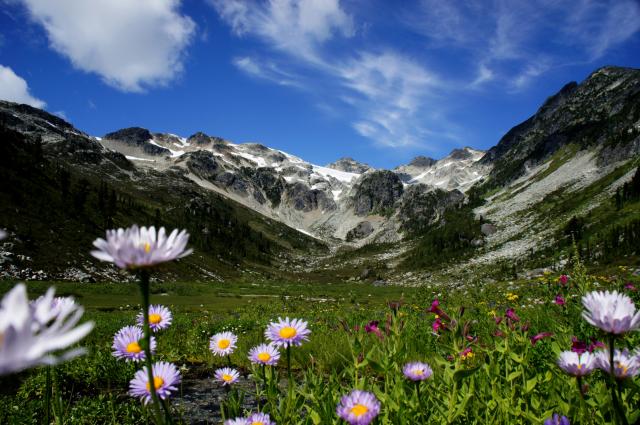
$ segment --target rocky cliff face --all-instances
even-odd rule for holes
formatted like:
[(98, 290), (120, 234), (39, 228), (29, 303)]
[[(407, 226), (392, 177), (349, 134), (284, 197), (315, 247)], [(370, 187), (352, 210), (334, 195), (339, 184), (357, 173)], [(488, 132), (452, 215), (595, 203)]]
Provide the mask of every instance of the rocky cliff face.
[(613, 151), (617, 157), (630, 156), (640, 152), (638, 140), (640, 133), (640, 70), (615, 67), (605, 67), (596, 71), (580, 84), (573, 82), (566, 85), (556, 94), (550, 97), (533, 116), (510, 130), (481, 160), (481, 164), (493, 166), (490, 175), (491, 184), (497, 186), (510, 182), (522, 175), (526, 170), (543, 162), (564, 146), (572, 144), (581, 149), (607, 147), (601, 151), (601, 161), (606, 162)]

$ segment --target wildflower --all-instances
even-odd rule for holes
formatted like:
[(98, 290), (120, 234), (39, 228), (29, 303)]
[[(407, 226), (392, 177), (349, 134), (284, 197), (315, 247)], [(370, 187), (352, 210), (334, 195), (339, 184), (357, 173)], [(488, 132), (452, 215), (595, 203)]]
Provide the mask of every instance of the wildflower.
[(432, 326), (433, 332), (436, 334), (438, 334), (440, 329), (445, 329), (446, 327), (444, 323), (439, 317), (433, 322)]
[(474, 357), (474, 354), (471, 348), (472, 347), (466, 347), (460, 354), (460, 358), (461, 356), (462, 360), (466, 360)]
[(596, 366), (596, 357), (590, 353), (587, 352), (579, 354), (572, 351), (563, 351), (560, 355), (557, 362), (559, 367), (568, 374), (577, 377), (581, 377), (590, 374)]
[(514, 301), (518, 300), (519, 296), (517, 294), (509, 293), (506, 296), (506, 298), (510, 301)]
[(239, 418), (229, 419), (224, 421), (224, 425), (250, 425), (247, 418), (237, 417)]
[(565, 286), (568, 282), (569, 278), (565, 273), (558, 278), (559, 283), (563, 286)]
[(34, 317), (41, 326), (43, 326), (49, 323), (61, 314), (74, 310), (78, 307), (73, 297), (54, 297), (54, 288), (49, 288), (46, 294), (39, 297), (35, 300), (31, 301), (30, 304), (33, 310)]
[(506, 308), (505, 316), (509, 319), (514, 322), (518, 322), (520, 319), (515, 312), (516, 311), (512, 308), (508, 308), (507, 310)]
[(366, 325), (365, 326), (365, 332), (369, 333), (373, 333), (379, 337), (381, 339), (383, 338), (382, 334), (378, 326), (380, 322), (376, 321), (371, 321)]
[(275, 422), (271, 421), (270, 415), (266, 413), (252, 413), (247, 419), (247, 424), (250, 425), (276, 425)]
[(496, 310), (492, 310), (487, 313), (488, 315), (494, 317), (494, 319), (497, 315), (497, 314)]
[[(68, 360), (83, 353), (82, 349), (69, 350), (58, 357), (52, 356), (53, 352), (66, 348), (84, 338), (93, 329), (93, 323), (89, 322), (76, 327), (83, 313), (83, 308), (76, 304), (67, 308), (59, 310), (55, 316), (48, 312), (44, 315), (49, 318), (45, 323), (41, 322), (35, 312), (36, 308), (28, 301), (25, 284), (18, 284), (2, 297), (0, 304), (0, 375), (17, 372), (35, 366), (45, 364), (51, 365)], [(42, 301), (43, 305), (50, 305), (53, 298), (53, 289), (50, 289), (45, 296), (46, 301)]]
[(433, 374), (432, 370), (428, 364), (420, 362), (412, 362), (406, 364), (403, 368), (403, 372), (404, 376), (410, 380), (415, 381), (420, 381), (428, 379)]
[(575, 353), (580, 354), (587, 352), (587, 344), (584, 342), (579, 340), (574, 336), (572, 336), (572, 344), (571, 351)]
[[(179, 372), (175, 365), (167, 362), (157, 362), (152, 366), (153, 382), (156, 394), (159, 398), (164, 400), (170, 396), (172, 392), (177, 390), (176, 385), (180, 383), (181, 377)], [(142, 370), (137, 371), (130, 383), (129, 395), (141, 398), (146, 405), (151, 401), (151, 387), (149, 381), (148, 371), (146, 365)]]
[(281, 346), (289, 346), (294, 345), (298, 346), (302, 345), (302, 342), (308, 340), (308, 336), (311, 332), (308, 328), (308, 322), (298, 319), (289, 319), (287, 316), (286, 319), (278, 318), (278, 322), (274, 322), (270, 323), (265, 331), (265, 337), (276, 345)]
[(544, 421), (544, 425), (570, 425), (570, 423), (569, 419), (565, 416), (560, 416), (559, 414), (555, 414), (550, 418), (549, 418)]
[(605, 344), (603, 342), (595, 340), (594, 338), (591, 338), (591, 342), (588, 347), (588, 351), (590, 352), (594, 352), (597, 349), (601, 349), (605, 348)]
[[(150, 305), (149, 308), (149, 324), (152, 331), (155, 332), (168, 328), (172, 322), (172, 315), (170, 311), (167, 307), (160, 305)], [(144, 325), (144, 319), (143, 314), (141, 311), (137, 316), (137, 323), (140, 327)]]
[(438, 299), (437, 298), (432, 302), (431, 306), (429, 310), (429, 312), (439, 314), (440, 310), (441, 311), (439, 307), (440, 304)]
[(135, 225), (127, 229), (107, 230), (106, 235), (106, 240), (101, 238), (96, 239), (92, 244), (98, 249), (91, 252), (94, 257), (100, 260), (114, 263), (118, 267), (124, 269), (133, 269), (153, 266), (187, 256), (192, 253), (192, 249), (185, 249), (190, 235), (184, 229), (180, 232), (175, 228), (167, 238), (165, 228), (161, 227), (156, 233), (155, 227), (139, 227)]
[(631, 291), (636, 291), (637, 289), (633, 284), (632, 282), (626, 282), (624, 286), (625, 289)]
[[(140, 327), (134, 326), (126, 326), (118, 331), (114, 336), (112, 348), (113, 348), (113, 356), (117, 358), (122, 358), (128, 361), (137, 361), (145, 359), (145, 353), (141, 346), (141, 342), (143, 339), (143, 331)], [(151, 353), (154, 354), (156, 347), (156, 341), (154, 337), (151, 337)]]
[(239, 379), (239, 374), (237, 370), (227, 367), (221, 368), (216, 370), (214, 374), (215, 379), (219, 381), (223, 386), (226, 385), (230, 386), (232, 384), (236, 383)]
[[(630, 355), (627, 349), (621, 351), (616, 349), (614, 352), (613, 364), (614, 368), (613, 372), (616, 379), (623, 379), (636, 376), (640, 373), (640, 359), (633, 355)], [(610, 360), (610, 351), (607, 349), (601, 351), (596, 354), (596, 366), (607, 373), (611, 373)]]
[(627, 296), (616, 291), (610, 292), (609, 291), (603, 292), (594, 291), (589, 293), (582, 298), (582, 302), (586, 310), (582, 314), (583, 318), (589, 323), (611, 334), (620, 334), (640, 328), (640, 311), (636, 312), (635, 306), (632, 300)]
[(257, 364), (267, 365), (271, 366), (277, 364), (280, 358), (280, 353), (277, 348), (277, 347), (272, 344), (261, 344), (249, 350), (249, 359), (252, 363)]
[(565, 299), (560, 295), (556, 295), (554, 302), (555, 304), (560, 306), (564, 306), (566, 303)]
[(555, 334), (548, 332), (542, 332), (530, 338), (531, 342), (532, 345), (535, 346), (537, 342), (545, 338), (553, 336)]
[(232, 354), (236, 347), (237, 337), (236, 335), (230, 332), (224, 332), (213, 335), (210, 339), (209, 349), (214, 353), (212, 354), (220, 356), (224, 356)]
[(380, 403), (372, 393), (358, 390), (353, 390), (350, 394), (343, 396), (336, 410), (338, 416), (352, 425), (367, 425), (371, 423), (380, 412)]

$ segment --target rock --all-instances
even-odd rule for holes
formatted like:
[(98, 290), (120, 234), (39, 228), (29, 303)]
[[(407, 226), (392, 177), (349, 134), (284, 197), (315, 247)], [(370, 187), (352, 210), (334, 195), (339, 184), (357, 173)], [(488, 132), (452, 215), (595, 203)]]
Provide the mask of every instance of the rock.
[(373, 282), (372, 285), (378, 287), (387, 286), (388, 284), (387, 280), (379, 279)]
[(356, 173), (361, 174), (367, 171), (372, 169), (369, 165), (359, 162), (350, 157), (344, 157), (326, 166), (327, 168), (331, 168), (337, 170), (352, 173)]
[(319, 209), (324, 210), (335, 210), (336, 206), (335, 201), (327, 196), (325, 192), (316, 189), (312, 189), (299, 182), (287, 187), (285, 191), (285, 196), (287, 200), (287, 204), (299, 211), (308, 212)]
[(434, 158), (427, 157), (420, 155), (421, 156), (416, 156), (408, 165), (413, 167), (420, 168), (427, 168), (432, 166), (436, 164), (438, 160), (432, 159)]
[(373, 225), (368, 221), (362, 221), (356, 226), (347, 233), (346, 238), (347, 241), (356, 240), (364, 238), (368, 236), (373, 233), (374, 229)]
[(368, 268), (364, 268), (361, 273), (360, 275), (360, 279), (363, 280), (368, 279), (371, 274), (371, 270)]
[(360, 182), (352, 199), (355, 214), (359, 216), (364, 216), (368, 214), (375, 213), (383, 215), (389, 214), (403, 194), (404, 189), (401, 181), (397, 174), (387, 170), (377, 171), (365, 175)]
[(489, 236), (497, 232), (497, 227), (494, 225), (490, 223), (483, 223), (481, 226), (481, 231), (485, 236)]

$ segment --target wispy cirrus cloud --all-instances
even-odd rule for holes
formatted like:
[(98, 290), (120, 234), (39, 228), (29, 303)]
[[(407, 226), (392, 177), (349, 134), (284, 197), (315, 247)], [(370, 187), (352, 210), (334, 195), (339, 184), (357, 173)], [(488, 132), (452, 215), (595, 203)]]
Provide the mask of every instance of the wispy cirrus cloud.
[(490, 1), (468, 0), (456, 2), (442, 2), (438, 0), (421, 0), (418, 8), (405, 11), (400, 17), (404, 24), (424, 37), (428, 45), (434, 48), (452, 48), (466, 51), (471, 59), (469, 67), (476, 70), (471, 77), (469, 87), (476, 88), (495, 80), (506, 84), (509, 91), (517, 91), (525, 88), (538, 77), (553, 68), (579, 62), (586, 63), (598, 60), (617, 45), (626, 41), (640, 30), (640, 4), (635, 0), (498, 0)]
[[(425, 144), (424, 136), (432, 130), (425, 128), (424, 117), (418, 113), (426, 106), (425, 101), (438, 82), (438, 77), (418, 62), (390, 48), (377, 48), (365, 47), (338, 53), (326, 49), (333, 41), (353, 39), (357, 33), (354, 18), (342, 6), (338, 0), (274, 0), (263, 2), (212, 0), (212, 4), (222, 19), (229, 24), (235, 34), (240, 37), (251, 36), (258, 38), (274, 52), (283, 56), (271, 55), (269, 60), (248, 56), (238, 57), (233, 60), (234, 65), (246, 73), (279, 84), (295, 86), (313, 91), (316, 86), (314, 95), (321, 98), (322, 109), (334, 111), (328, 103), (340, 102), (355, 112), (351, 124), (356, 132), (380, 145), (395, 147)], [(308, 76), (309, 72), (322, 78), (323, 84)]]

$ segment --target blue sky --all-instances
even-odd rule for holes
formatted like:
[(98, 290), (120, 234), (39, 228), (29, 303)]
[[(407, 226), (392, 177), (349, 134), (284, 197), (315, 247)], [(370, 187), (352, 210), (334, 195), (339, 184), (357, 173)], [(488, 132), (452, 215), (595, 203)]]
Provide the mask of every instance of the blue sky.
[(123, 127), (136, 126), (187, 136), (199, 130), (237, 142), (256, 141), (300, 156), (314, 163), (324, 164), (346, 155), (378, 167), (394, 167), (420, 154), (441, 158), (454, 147), (469, 146), (485, 149), (493, 146), (506, 131), (535, 112), (543, 101), (571, 80), (580, 81), (603, 64), (640, 68), (640, 6), (636, 0), (385, 1), (381, 0), (135, 0), (0, 0), (0, 98), (29, 103), (65, 117), (80, 129), (97, 136)]

